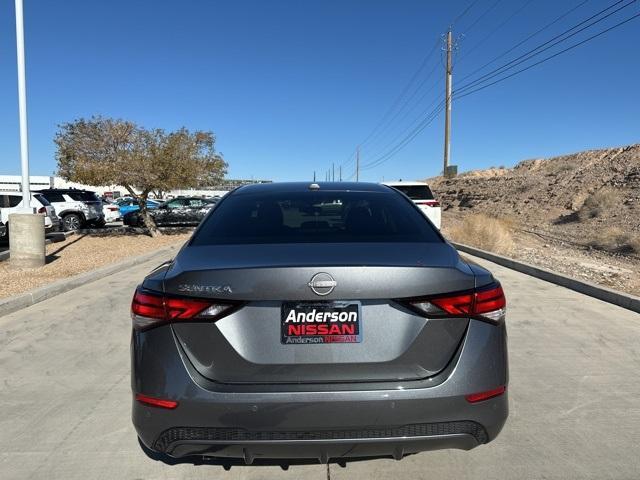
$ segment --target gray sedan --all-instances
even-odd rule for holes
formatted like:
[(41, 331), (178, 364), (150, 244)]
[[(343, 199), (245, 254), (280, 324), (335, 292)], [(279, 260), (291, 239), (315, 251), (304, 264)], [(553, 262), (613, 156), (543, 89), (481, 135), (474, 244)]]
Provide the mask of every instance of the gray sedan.
[(152, 458), (168, 463), (216, 461), (249, 463), (270, 459), (284, 465), (296, 461), (343, 462), (351, 458), (389, 456), (399, 459), (408, 454), (444, 448), (471, 449), (496, 439), (508, 416), (507, 388), (508, 378), (504, 294), (498, 281), (486, 270), (464, 260), (411, 201), (404, 194), (381, 184), (343, 183), (286, 183), (243, 186), (227, 195), (210, 212), (173, 261), (153, 270), (136, 290), (132, 304), (133, 331), (132, 354), (133, 421), (143, 450)]

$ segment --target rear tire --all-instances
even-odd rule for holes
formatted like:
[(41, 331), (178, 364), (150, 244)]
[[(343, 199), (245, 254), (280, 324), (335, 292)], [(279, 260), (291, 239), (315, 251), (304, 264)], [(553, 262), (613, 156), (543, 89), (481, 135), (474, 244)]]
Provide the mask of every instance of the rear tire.
[(64, 216), (62, 222), (64, 231), (75, 231), (79, 230), (82, 226), (82, 219), (80, 215), (73, 213)]

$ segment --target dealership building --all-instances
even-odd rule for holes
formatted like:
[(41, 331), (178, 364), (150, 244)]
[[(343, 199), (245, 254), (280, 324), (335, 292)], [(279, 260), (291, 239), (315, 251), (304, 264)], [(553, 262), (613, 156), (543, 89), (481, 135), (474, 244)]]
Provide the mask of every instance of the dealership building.
[[(125, 187), (118, 185), (94, 186), (81, 184), (67, 181), (57, 176), (35, 176), (30, 176), (30, 187), (32, 191), (50, 188), (73, 188), (90, 190), (95, 192), (102, 196), (106, 194), (115, 198), (128, 195), (128, 192)], [(205, 188), (189, 189), (177, 189), (165, 193), (166, 196), (176, 197), (179, 196), (222, 196), (232, 189), (245, 184), (262, 183), (271, 183), (270, 180), (225, 179), (218, 185), (214, 185)], [(0, 175), (0, 191), (21, 191), (21, 176), (17, 175)]]

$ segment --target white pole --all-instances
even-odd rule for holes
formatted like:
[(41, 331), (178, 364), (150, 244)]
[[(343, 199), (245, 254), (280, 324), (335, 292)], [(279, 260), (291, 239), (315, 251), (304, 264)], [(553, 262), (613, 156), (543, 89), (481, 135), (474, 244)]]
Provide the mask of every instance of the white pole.
[(26, 92), (25, 58), (24, 45), (23, 10), (23, 0), (15, 0), (16, 32), (17, 56), (18, 85), (19, 105), (20, 139), (21, 166), (22, 184), (23, 210), (33, 213), (33, 209), (30, 206), (31, 200), (29, 170), (28, 136), (27, 121)]

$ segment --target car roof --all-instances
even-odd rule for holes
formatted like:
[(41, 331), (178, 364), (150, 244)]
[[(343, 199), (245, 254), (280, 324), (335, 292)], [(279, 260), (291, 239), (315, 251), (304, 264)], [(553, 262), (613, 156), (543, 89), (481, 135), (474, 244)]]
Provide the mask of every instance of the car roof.
[[(235, 195), (240, 194), (281, 193), (316, 191), (316, 192), (329, 191), (337, 192), (335, 191), (384, 192), (388, 191), (385, 186), (377, 183), (363, 182), (275, 182), (271, 183), (265, 183), (244, 185), (230, 192)], [(314, 189), (309, 187), (314, 184), (320, 188)]]
[(55, 193), (53, 192), (62, 193), (84, 192), (89, 193), (95, 193), (95, 191), (83, 189), (69, 188), (63, 188), (65, 189), (57, 188), (50, 188), (48, 189), (43, 189), (37, 190), (37, 192), (42, 193)]
[[(22, 197), (22, 192), (16, 191), (0, 191), (0, 195), (18, 196)], [(30, 192), (32, 196), (41, 192), (38, 191), (32, 191)]]

